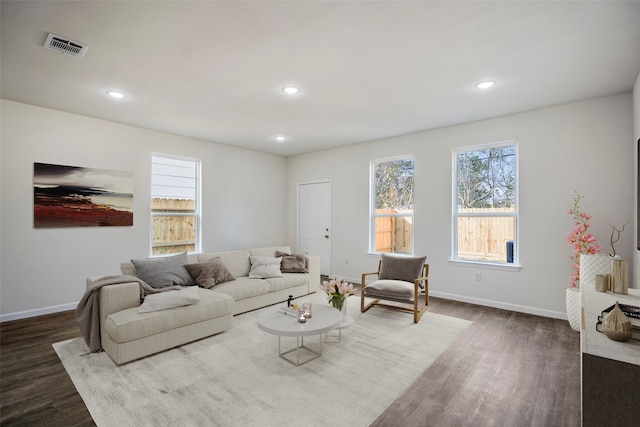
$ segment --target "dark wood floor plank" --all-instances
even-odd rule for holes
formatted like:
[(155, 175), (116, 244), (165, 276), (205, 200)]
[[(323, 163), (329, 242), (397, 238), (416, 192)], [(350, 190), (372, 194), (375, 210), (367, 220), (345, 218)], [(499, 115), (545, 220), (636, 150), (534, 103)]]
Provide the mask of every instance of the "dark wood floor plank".
[[(472, 321), (472, 325), (374, 422), (373, 426), (432, 427), (505, 427), (553, 426), (575, 427), (580, 425), (580, 388), (579, 335), (570, 328), (568, 322), (435, 298), (431, 298), (429, 311)], [(95, 426), (94, 422), (54, 351), (51, 345), (56, 342), (80, 336), (71, 311), (0, 324), (0, 425), (5, 426)]]
[(397, 425), (446, 427), (471, 426), (487, 427), (492, 426), (561, 426), (574, 427), (580, 425), (580, 400), (579, 335), (563, 321), (460, 303), (438, 300), (433, 304), (432, 311), (473, 320), (474, 324), (395, 401), (372, 425), (377, 426)]
[(73, 312), (63, 312), (49, 315), (8, 322), (0, 323), (0, 422), (1, 426), (95, 426), (94, 422), (52, 347), (53, 343), (80, 336), (80, 332), (73, 319)]

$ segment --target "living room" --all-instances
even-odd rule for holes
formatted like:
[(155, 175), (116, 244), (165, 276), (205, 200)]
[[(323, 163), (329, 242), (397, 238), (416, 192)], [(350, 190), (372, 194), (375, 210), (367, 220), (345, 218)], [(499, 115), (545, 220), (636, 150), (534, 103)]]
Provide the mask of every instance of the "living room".
[[(607, 252), (611, 225), (622, 225), (632, 215), (632, 220), (616, 247), (620, 256), (629, 262), (630, 287), (640, 289), (640, 256), (637, 248), (637, 141), (640, 137), (640, 53), (628, 52), (636, 66), (632, 78), (622, 84), (625, 89), (586, 96), (521, 111), (504, 110), (502, 114), (376, 138), (364, 138), (357, 143), (285, 156), (218, 141), (213, 141), (145, 128), (144, 124), (130, 124), (70, 112), (26, 98), (18, 100), (6, 95), (4, 75), (1, 124), (2, 246), (0, 318), (2, 322), (74, 309), (83, 293), (86, 277), (117, 273), (121, 261), (149, 256), (150, 156), (157, 152), (199, 159), (202, 165), (202, 252), (208, 252), (279, 245), (298, 246), (298, 191), (300, 183), (329, 182), (331, 186), (332, 274), (358, 283), (361, 273), (375, 270), (379, 257), (369, 251), (369, 174), (371, 161), (401, 155), (415, 156), (415, 200), (414, 253), (425, 254), (430, 265), (430, 292), (431, 296), (559, 319), (566, 319), (565, 291), (570, 269), (570, 248), (564, 239), (573, 225), (567, 212), (576, 191), (583, 195), (582, 210), (592, 215), (591, 230)], [(455, 148), (517, 139), (519, 152), (519, 268), (506, 270), (451, 262), (452, 153)], [(130, 171), (134, 177), (134, 222), (132, 227), (33, 228), (33, 164), (38, 162)], [(5, 70), (6, 5), (3, 1), (2, 63)], [(628, 15), (638, 18), (640, 11), (635, 2), (621, 2)], [(38, 55), (55, 55), (41, 48), (40, 39), (29, 46)], [(123, 105), (104, 104), (105, 118)], [(475, 101), (475, 108), (481, 111), (490, 98)], [(54, 56), (55, 61), (76, 59)], [(55, 30), (38, 26), (37, 31)]]

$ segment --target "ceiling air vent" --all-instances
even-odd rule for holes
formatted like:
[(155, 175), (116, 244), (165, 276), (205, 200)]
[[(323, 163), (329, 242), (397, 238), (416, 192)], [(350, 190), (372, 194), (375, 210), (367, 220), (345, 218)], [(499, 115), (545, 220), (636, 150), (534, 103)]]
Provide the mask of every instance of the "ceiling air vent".
[(45, 42), (44, 47), (51, 50), (68, 55), (76, 57), (82, 57), (88, 48), (88, 46), (75, 42), (53, 34), (49, 33)]

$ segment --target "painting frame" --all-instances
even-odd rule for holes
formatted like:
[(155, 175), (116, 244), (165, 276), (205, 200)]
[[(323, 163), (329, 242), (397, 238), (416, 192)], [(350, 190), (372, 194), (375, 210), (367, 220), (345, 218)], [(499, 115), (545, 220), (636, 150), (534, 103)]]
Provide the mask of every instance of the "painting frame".
[(103, 226), (133, 226), (133, 172), (34, 162), (33, 187), (33, 220), (34, 228), (102, 227)]

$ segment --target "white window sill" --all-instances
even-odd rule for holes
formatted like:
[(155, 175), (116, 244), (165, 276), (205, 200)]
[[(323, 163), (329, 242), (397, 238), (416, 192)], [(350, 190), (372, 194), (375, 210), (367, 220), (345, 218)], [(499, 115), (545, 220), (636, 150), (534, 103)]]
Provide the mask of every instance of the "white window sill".
[(509, 271), (519, 271), (522, 267), (521, 265), (512, 263), (495, 263), (478, 261), (464, 260), (454, 260), (452, 259), (448, 261), (450, 265), (472, 268), (480, 268), (496, 270)]
[(371, 257), (376, 257), (380, 258), (382, 253), (387, 254), (402, 257), (402, 256), (411, 257), (416, 256), (416, 255), (412, 253), (410, 254), (406, 253), (394, 252), (367, 252), (367, 255)]

